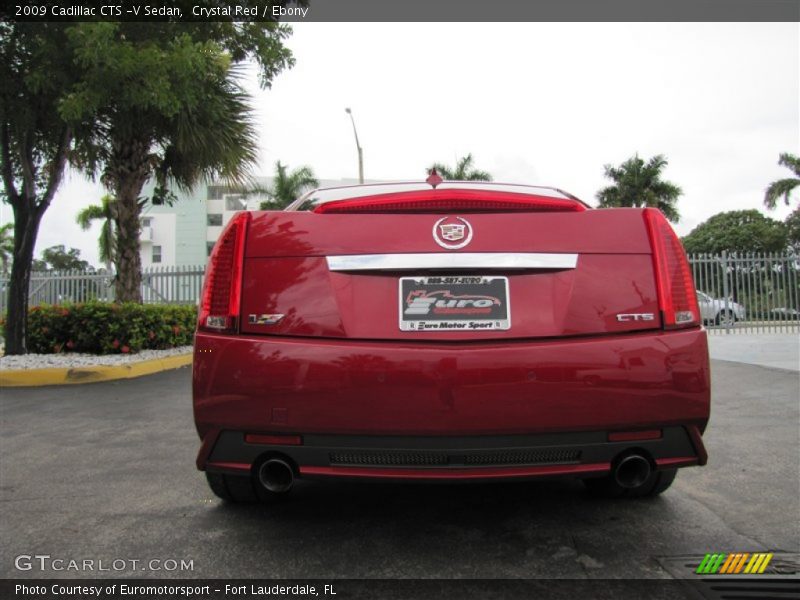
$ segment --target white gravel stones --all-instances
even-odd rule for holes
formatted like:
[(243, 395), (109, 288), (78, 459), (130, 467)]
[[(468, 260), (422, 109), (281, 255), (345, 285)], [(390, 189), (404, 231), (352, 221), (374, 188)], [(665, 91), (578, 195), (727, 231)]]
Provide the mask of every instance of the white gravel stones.
[(64, 368), (87, 367), (102, 365), (111, 366), (127, 365), (147, 360), (156, 359), (191, 353), (193, 349), (192, 345), (163, 350), (144, 350), (136, 354), (97, 355), (77, 353), (45, 354), (30, 354), (18, 356), (6, 356), (0, 357), (0, 370), (20, 370), (50, 368)]

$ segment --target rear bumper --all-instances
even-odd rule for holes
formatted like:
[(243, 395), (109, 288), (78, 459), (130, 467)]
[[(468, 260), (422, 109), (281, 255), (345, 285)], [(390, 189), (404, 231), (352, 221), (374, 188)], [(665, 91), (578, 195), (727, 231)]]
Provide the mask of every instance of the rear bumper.
[(654, 468), (671, 468), (702, 464), (705, 453), (699, 435), (695, 438), (688, 429), (676, 426), (663, 429), (657, 439), (618, 442), (610, 440), (607, 432), (591, 432), (514, 436), (441, 437), (302, 436), (302, 445), (249, 443), (242, 432), (225, 431), (218, 436), (205, 466), (207, 471), (249, 474), (262, 457), (280, 455), (293, 463), (298, 475), (305, 478), (395, 479), (412, 480), (463, 480), (567, 476), (580, 477), (600, 476), (608, 473), (616, 457), (633, 449), (651, 459)]
[[(655, 461), (674, 460), (676, 466), (706, 462), (700, 436), (709, 418), (709, 368), (705, 330), (697, 329), (670, 332), (645, 332), (617, 336), (495, 343), (428, 343), (368, 342), (261, 336), (224, 336), (199, 332), (196, 338), (193, 371), (194, 418), (203, 443), (196, 463), (200, 469), (248, 470), (257, 454), (273, 450), (289, 455), (304, 476), (382, 477), (380, 465), (333, 464), (325, 457), (338, 450), (440, 451), (451, 444), (447, 460), (419, 470), (412, 465), (390, 465), (388, 475), (399, 474), (398, 468), (421, 472), (404, 474), (411, 478), (429, 478), (431, 468), (444, 477), (462, 478), (475, 468), (490, 478), (492, 470), (525, 469), (530, 476), (559, 471), (602, 473), (619, 449), (607, 440), (607, 432), (662, 428), (663, 439), (626, 444), (649, 449)], [(467, 456), (468, 452), (566, 448), (581, 451), (579, 462), (551, 464), (460, 464), (449, 457)], [(228, 437), (246, 433), (296, 434), (303, 437), (303, 446), (268, 448), (258, 446), (229, 454)], [(687, 441), (679, 451), (660, 452), (675, 434)]]

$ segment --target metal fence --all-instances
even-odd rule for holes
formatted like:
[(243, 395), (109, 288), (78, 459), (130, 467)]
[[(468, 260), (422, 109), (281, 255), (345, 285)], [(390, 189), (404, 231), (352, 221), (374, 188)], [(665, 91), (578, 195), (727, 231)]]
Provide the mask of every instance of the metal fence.
[(797, 332), (800, 325), (800, 256), (770, 253), (760, 253), (740, 255), (723, 253), (719, 255), (690, 255), (690, 259), (702, 317), (710, 331), (726, 333), (752, 333)]
[[(744, 333), (795, 332), (800, 330), (800, 257), (786, 254), (759, 254), (737, 255), (724, 253), (720, 255), (693, 255), (689, 257), (697, 289), (702, 318), (711, 332)], [(35, 273), (31, 276), (30, 305), (81, 302), (91, 300), (114, 301), (113, 273), (88, 271)], [(142, 296), (145, 303), (195, 303), (200, 298), (205, 266), (160, 266), (143, 269)], [(7, 296), (7, 279), (0, 278), (0, 314), (5, 313)]]
[[(29, 305), (74, 303), (94, 300), (111, 302), (115, 299), (114, 288), (114, 274), (104, 271), (50, 271), (32, 273), (29, 291)], [(143, 301), (147, 303), (190, 304), (196, 303), (200, 296), (205, 266), (156, 266), (143, 269), (141, 290)], [(8, 279), (0, 277), (0, 315), (6, 311), (8, 290)]]

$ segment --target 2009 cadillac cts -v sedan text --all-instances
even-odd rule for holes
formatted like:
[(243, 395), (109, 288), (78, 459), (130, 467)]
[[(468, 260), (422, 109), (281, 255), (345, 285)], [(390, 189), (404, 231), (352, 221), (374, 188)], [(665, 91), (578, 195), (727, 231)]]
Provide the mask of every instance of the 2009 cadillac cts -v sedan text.
[(426, 182), (332, 188), (312, 191), (283, 211), (241, 212), (232, 218), (212, 251), (201, 301), (193, 369), (194, 414), (202, 445), (197, 460), (215, 494), (229, 501), (267, 500), (288, 493), (297, 478), (354, 478), (366, 480), (482, 481), (564, 476), (581, 478), (590, 490), (608, 496), (647, 496), (661, 493), (672, 483), (677, 468), (707, 463), (701, 435), (708, 421), (710, 400), (708, 352), (690, 269), (679, 240), (658, 209), (593, 209), (558, 189), (485, 183), (444, 182), (434, 173)]

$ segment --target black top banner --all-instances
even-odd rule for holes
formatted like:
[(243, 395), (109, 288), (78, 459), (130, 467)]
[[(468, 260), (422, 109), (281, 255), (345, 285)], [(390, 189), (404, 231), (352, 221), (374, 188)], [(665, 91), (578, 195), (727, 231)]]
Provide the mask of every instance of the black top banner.
[(281, 1), (259, 0), (232, 2), (205, 0), (172, 1), (108, 0), (101, 2), (82, 0), (66, 0), (55, 2), (13, 1), (0, 8), (0, 20), (33, 22), (84, 21), (194, 22), (209, 21), (261, 22), (268, 21), (297, 22), (610, 22), (800, 22), (800, 0), (427, 0), (315, 0)]

